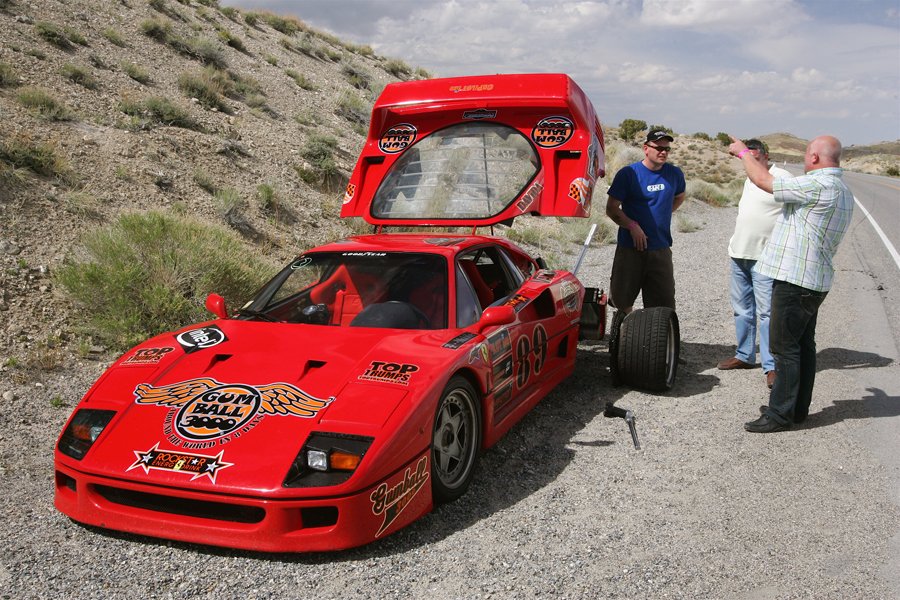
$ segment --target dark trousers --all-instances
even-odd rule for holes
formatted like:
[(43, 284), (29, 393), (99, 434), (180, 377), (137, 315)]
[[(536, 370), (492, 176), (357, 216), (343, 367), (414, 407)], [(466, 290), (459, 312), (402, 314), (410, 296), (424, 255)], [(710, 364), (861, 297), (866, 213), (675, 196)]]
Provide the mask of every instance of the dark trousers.
[(767, 415), (781, 424), (804, 421), (809, 412), (816, 371), (816, 356), (815, 333), (818, 310), (828, 293), (811, 290), (776, 279), (773, 283), (770, 325), (770, 349), (775, 361), (776, 379), (770, 394)]

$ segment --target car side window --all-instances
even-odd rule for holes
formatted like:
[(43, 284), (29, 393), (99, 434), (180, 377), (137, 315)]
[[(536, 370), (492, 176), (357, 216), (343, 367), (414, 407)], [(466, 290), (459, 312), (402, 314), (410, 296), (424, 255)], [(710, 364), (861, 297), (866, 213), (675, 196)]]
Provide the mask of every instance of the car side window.
[(457, 285), (456, 286), (456, 326), (459, 328), (464, 328), (478, 321), (482, 312), (481, 307), (474, 290), (463, 270), (459, 262), (457, 262), (455, 269)]

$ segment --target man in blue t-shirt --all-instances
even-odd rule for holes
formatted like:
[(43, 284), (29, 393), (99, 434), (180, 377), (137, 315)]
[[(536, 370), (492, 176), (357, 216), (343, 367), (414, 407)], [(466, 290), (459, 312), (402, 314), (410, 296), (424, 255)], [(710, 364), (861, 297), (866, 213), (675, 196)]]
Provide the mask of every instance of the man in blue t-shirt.
[(670, 229), (672, 214), (683, 203), (685, 196), (685, 178), (681, 169), (667, 163), (673, 137), (664, 130), (651, 130), (642, 146), (645, 158), (641, 161), (622, 168), (615, 176), (608, 193), (606, 213), (619, 227), (610, 285), (610, 303), (624, 314), (630, 313), (639, 292), (641, 293), (644, 307), (665, 306), (675, 309), (675, 288), (671, 248), (672, 238)]

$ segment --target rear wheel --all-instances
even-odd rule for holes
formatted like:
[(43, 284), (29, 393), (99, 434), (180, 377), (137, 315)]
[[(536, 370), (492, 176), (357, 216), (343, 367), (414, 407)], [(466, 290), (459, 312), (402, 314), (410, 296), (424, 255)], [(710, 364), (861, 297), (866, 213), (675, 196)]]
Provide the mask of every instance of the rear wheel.
[(634, 311), (622, 319), (616, 346), (616, 355), (611, 357), (611, 362), (615, 362), (615, 371), (623, 384), (654, 391), (666, 391), (673, 386), (677, 372), (678, 361), (680, 350), (680, 334), (677, 316), (673, 309), (666, 307), (654, 307)]
[(447, 385), (443, 393), (435, 415), (432, 442), (432, 486), (433, 496), (436, 503), (448, 502), (457, 499), (465, 493), (471, 481), (478, 452), (481, 442), (481, 418), (477, 395), (471, 384), (464, 377), (454, 376)]

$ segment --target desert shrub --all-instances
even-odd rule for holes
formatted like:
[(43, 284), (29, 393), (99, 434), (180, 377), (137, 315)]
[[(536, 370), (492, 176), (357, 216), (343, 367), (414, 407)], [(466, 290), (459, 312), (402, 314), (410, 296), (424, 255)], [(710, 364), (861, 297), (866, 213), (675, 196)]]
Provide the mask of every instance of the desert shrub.
[(170, 38), (169, 45), (180, 53), (200, 61), (205, 64), (215, 67), (219, 69), (223, 69), (227, 67), (227, 61), (223, 49), (220, 44), (213, 40), (205, 37), (197, 36), (188, 39), (176, 38)]
[(680, 213), (675, 213), (675, 224), (677, 232), (686, 233), (692, 233), (701, 229), (700, 225), (685, 215)]
[(345, 63), (342, 68), (342, 72), (350, 84), (355, 88), (363, 90), (369, 89), (371, 82), (371, 76), (361, 67), (352, 63)]
[(293, 117), (294, 121), (303, 126), (316, 126), (320, 124), (319, 116), (314, 110), (304, 110), (297, 114)]
[(432, 74), (428, 71), (423, 68), (419, 67), (415, 70), (416, 77), (420, 79), (432, 79)]
[(219, 12), (231, 20), (236, 22), (238, 17), (239, 13), (238, 9), (231, 7), (225, 7), (219, 8)]
[(215, 181), (204, 171), (200, 169), (196, 169), (193, 174), (193, 180), (197, 185), (209, 193), (214, 195), (219, 189)]
[(140, 28), (143, 34), (162, 43), (166, 43), (171, 35), (172, 29), (171, 21), (162, 21), (155, 19), (148, 19), (141, 23)]
[(337, 150), (337, 140), (331, 136), (314, 134), (306, 142), (301, 151), (301, 155), (307, 163), (307, 167), (296, 167), (296, 171), (303, 181), (311, 185), (323, 186), (326, 190), (335, 188), (340, 177), (340, 172), (334, 159), (334, 155)]
[[(596, 224), (597, 228), (591, 241), (591, 246), (600, 246), (615, 242), (617, 234), (617, 227), (606, 217), (605, 212), (601, 207), (595, 205), (591, 215), (588, 219), (579, 218), (566, 220), (564, 229), (565, 237), (560, 240), (582, 245), (586, 238), (592, 225)], [(595, 191), (594, 202), (598, 203), (597, 193)]]
[(691, 136), (697, 139), (699, 139), (707, 141), (712, 141), (713, 138), (708, 134), (703, 132), (696, 132)]
[(375, 53), (371, 46), (367, 45), (361, 45), (351, 44), (347, 46), (351, 51), (361, 56), (368, 57), (374, 57)]
[(245, 205), (244, 201), (236, 190), (232, 188), (219, 188), (214, 194), (214, 196), (220, 215), (224, 217), (235, 212), (243, 209)]
[(335, 113), (348, 121), (352, 124), (365, 125), (368, 123), (371, 111), (371, 107), (363, 100), (353, 93), (345, 92), (339, 100)]
[(70, 27), (66, 26), (62, 28), (64, 34), (68, 39), (70, 41), (76, 44), (83, 46), (90, 46), (87, 40), (80, 32)]
[(47, 91), (40, 88), (30, 87), (22, 89), (17, 96), (18, 102), (42, 118), (53, 121), (64, 121), (73, 119), (72, 115), (62, 102), (58, 100)]
[(142, 84), (146, 85), (150, 83), (150, 76), (143, 68), (136, 64), (128, 62), (122, 64), (123, 71), (132, 79)]
[(4, 62), (0, 62), (0, 87), (13, 87), (18, 85), (19, 81), (18, 74), (12, 66)]
[(283, 17), (270, 13), (264, 13), (262, 17), (268, 25), (277, 31), (286, 35), (292, 35), (307, 28), (299, 19), (291, 17)]
[(606, 174), (604, 178), (608, 183), (611, 183), (616, 173), (623, 167), (629, 164), (642, 160), (644, 156), (641, 150), (621, 141), (613, 141), (607, 144), (606, 151)]
[(390, 59), (384, 63), (384, 67), (387, 72), (398, 78), (405, 78), (412, 74), (412, 69), (403, 61), (395, 59)]
[(38, 175), (49, 177), (54, 177), (63, 181), (69, 181), (74, 178), (67, 161), (58, 153), (55, 145), (48, 143), (35, 143), (29, 137), (22, 135), (14, 135), (7, 137), (0, 138), (0, 164), (5, 164), (14, 169), (26, 169)]
[(286, 69), (285, 72), (288, 76), (292, 78), (299, 87), (306, 90), (314, 90), (315, 86), (302, 74), (292, 69)]
[(241, 52), (247, 52), (246, 47), (241, 39), (230, 32), (226, 29), (218, 29), (217, 33), (220, 40), (227, 45)]
[(111, 43), (115, 45), (120, 47), (124, 47), (127, 45), (125, 41), (119, 32), (115, 29), (110, 27), (105, 29), (100, 34)]
[(273, 66), (277, 66), (278, 62), (278, 58), (272, 55), (266, 55), (265, 57), (265, 61), (271, 65)]
[(260, 18), (260, 14), (256, 12), (248, 12), (244, 14), (244, 21), (247, 25), (251, 27), (255, 27), (259, 22)]
[(38, 35), (47, 42), (56, 47), (63, 50), (71, 50), (73, 46), (66, 34), (60, 27), (52, 23), (44, 21), (40, 21), (35, 24), (35, 30)]
[(223, 295), (232, 306), (239, 306), (274, 272), (274, 268), (248, 251), (235, 235), (223, 227), (207, 225), (194, 220), (156, 212), (123, 215), (114, 224), (88, 233), (81, 240), (85, 250), (84, 259), (67, 262), (56, 272), (55, 281), (78, 304), (87, 309), (78, 313), (83, 320), (81, 325), (110, 347), (121, 350), (151, 336), (208, 318), (203, 305), (207, 294), (214, 291)]
[(885, 172), (887, 176), (896, 177), (900, 176), (900, 168), (899, 168), (895, 165), (890, 165), (892, 166), (888, 166)]
[(225, 74), (214, 69), (209, 68), (199, 71), (183, 73), (178, 77), (178, 88), (189, 97), (196, 98), (201, 105), (209, 109), (215, 109), (227, 113), (233, 112), (224, 97), (231, 91), (231, 83)]
[(647, 128), (646, 122), (642, 120), (632, 119), (629, 118), (622, 121), (619, 126), (619, 132), (621, 139), (625, 140), (632, 141), (637, 134)]
[(729, 134), (724, 132), (717, 132), (716, 139), (724, 146), (729, 146), (731, 143), (731, 138)]
[(141, 128), (156, 125), (172, 126), (189, 129), (200, 130), (201, 128), (190, 116), (187, 110), (175, 104), (167, 98), (158, 96), (151, 96), (138, 101), (128, 98), (121, 99), (119, 107), (124, 113), (141, 120)]
[(89, 89), (96, 89), (98, 86), (98, 81), (86, 68), (68, 63), (61, 67), (60, 71), (61, 75), (72, 82), (83, 86)]
[(686, 195), (701, 201), (712, 206), (719, 207), (723, 207), (731, 204), (734, 199), (719, 186), (705, 181), (691, 179), (687, 184)]
[(266, 212), (271, 211), (277, 206), (278, 201), (274, 187), (269, 184), (261, 184), (257, 186), (256, 195), (260, 209)]

